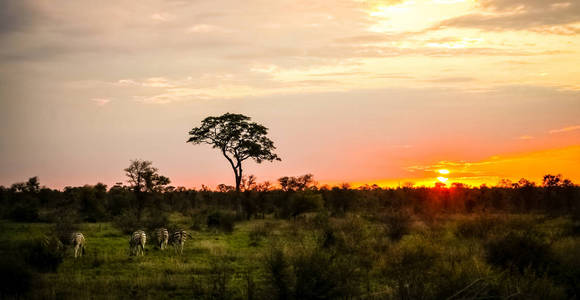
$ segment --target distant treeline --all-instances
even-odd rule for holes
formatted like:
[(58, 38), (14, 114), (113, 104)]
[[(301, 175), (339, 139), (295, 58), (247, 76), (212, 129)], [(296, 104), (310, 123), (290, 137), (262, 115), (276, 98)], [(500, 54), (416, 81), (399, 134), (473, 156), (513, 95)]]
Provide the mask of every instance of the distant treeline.
[[(507, 212), (518, 213), (539, 212), (543, 213), (580, 215), (580, 187), (558, 175), (546, 175), (541, 185), (523, 179), (516, 183), (504, 180), (496, 187), (469, 187), (455, 182), (448, 187), (417, 187), (381, 188), (377, 186), (364, 186), (355, 189), (346, 184), (333, 187), (318, 187), (310, 174), (298, 177), (282, 177), (275, 188), (268, 182), (260, 184), (251, 176), (243, 180), (241, 191), (236, 192), (234, 187), (221, 185), (214, 191), (204, 187), (198, 190), (167, 186), (168, 178), (160, 185), (142, 188), (135, 184), (124, 185), (119, 183), (109, 188), (103, 184), (67, 187), (62, 191), (41, 187), (37, 177), (30, 178), (27, 182), (17, 183), (8, 188), (0, 186), (0, 218), (24, 222), (57, 222), (65, 217), (73, 218), (78, 222), (99, 222), (103, 221), (134, 222), (150, 227), (167, 223), (166, 215), (177, 211), (187, 215), (193, 215), (200, 212), (229, 211), (238, 219), (264, 218), (266, 214), (279, 218), (295, 218), (304, 213), (324, 210), (335, 217), (350, 213), (376, 212), (390, 210), (404, 210), (411, 214), (430, 215), (441, 213)], [(126, 224), (128, 228), (138, 224)]]

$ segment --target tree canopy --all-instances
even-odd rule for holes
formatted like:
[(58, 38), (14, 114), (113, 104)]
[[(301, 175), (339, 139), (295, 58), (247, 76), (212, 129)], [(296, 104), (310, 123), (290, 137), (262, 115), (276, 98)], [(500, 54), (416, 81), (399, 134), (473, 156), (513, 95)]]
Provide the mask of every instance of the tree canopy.
[(170, 179), (164, 176), (158, 174), (158, 169), (153, 167), (151, 161), (136, 160), (132, 160), (129, 167), (124, 170), (128, 178), (128, 182), (131, 186), (135, 192), (156, 192), (161, 191), (164, 186), (170, 184)]
[(194, 144), (209, 144), (214, 148), (219, 149), (230, 164), (235, 174), (236, 187), (236, 191), (240, 191), (240, 186), (243, 175), (242, 161), (251, 158), (257, 162), (281, 160), (273, 151), (276, 149), (272, 140), (267, 137), (268, 129), (264, 126), (254, 122), (250, 122), (251, 118), (241, 114), (227, 113), (223, 115), (215, 117), (211, 116), (206, 118), (201, 122), (201, 126), (193, 128), (189, 133), (190, 137), (186, 142)]

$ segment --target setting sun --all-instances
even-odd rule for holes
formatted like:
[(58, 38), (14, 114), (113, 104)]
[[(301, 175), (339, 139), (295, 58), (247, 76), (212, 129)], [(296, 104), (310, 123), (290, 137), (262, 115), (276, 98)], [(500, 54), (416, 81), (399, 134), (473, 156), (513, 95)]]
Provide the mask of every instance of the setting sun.
[(448, 181), (448, 178), (440, 176), (441, 177), (437, 177), (437, 178), (440, 182), (444, 183)]
[(449, 170), (445, 169), (441, 169), (437, 171), (441, 174), (449, 174), (450, 172)]

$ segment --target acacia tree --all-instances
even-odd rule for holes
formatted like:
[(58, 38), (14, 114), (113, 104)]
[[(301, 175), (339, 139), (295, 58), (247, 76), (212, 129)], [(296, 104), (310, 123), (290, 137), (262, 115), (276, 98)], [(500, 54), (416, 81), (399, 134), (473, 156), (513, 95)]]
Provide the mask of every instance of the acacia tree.
[(267, 137), (268, 128), (254, 122), (250, 122), (251, 118), (241, 114), (235, 114), (227, 113), (223, 115), (216, 117), (211, 116), (206, 118), (201, 122), (201, 126), (193, 128), (189, 133), (190, 137), (186, 142), (194, 144), (208, 144), (215, 148), (220, 150), (223, 155), (229, 162), (235, 174), (236, 191), (240, 192), (240, 187), (243, 175), (242, 162), (250, 158), (259, 163), (263, 161), (281, 160), (273, 151), (275, 147), (272, 140)]

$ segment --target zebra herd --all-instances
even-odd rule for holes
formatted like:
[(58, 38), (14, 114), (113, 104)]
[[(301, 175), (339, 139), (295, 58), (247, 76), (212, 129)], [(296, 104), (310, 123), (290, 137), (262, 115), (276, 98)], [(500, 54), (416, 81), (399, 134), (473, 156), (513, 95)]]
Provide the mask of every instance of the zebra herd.
[[(179, 230), (170, 235), (168, 230), (164, 228), (160, 228), (154, 231), (154, 234), (156, 238), (156, 244), (160, 250), (165, 250), (169, 244), (173, 245), (176, 253), (182, 256), (185, 242), (186, 242), (187, 238), (194, 238), (184, 230)], [(147, 243), (147, 234), (142, 230), (138, 230), (133, 233), (130, 238), (129, 244), (130, 256), (144, 256), (146, 241)], [(85, 238), (83, 234), (79, 232), (72, 233), (71, 243), (74, 248), (74, 257), (76, 258), (82, 256), (85, 251)]]

